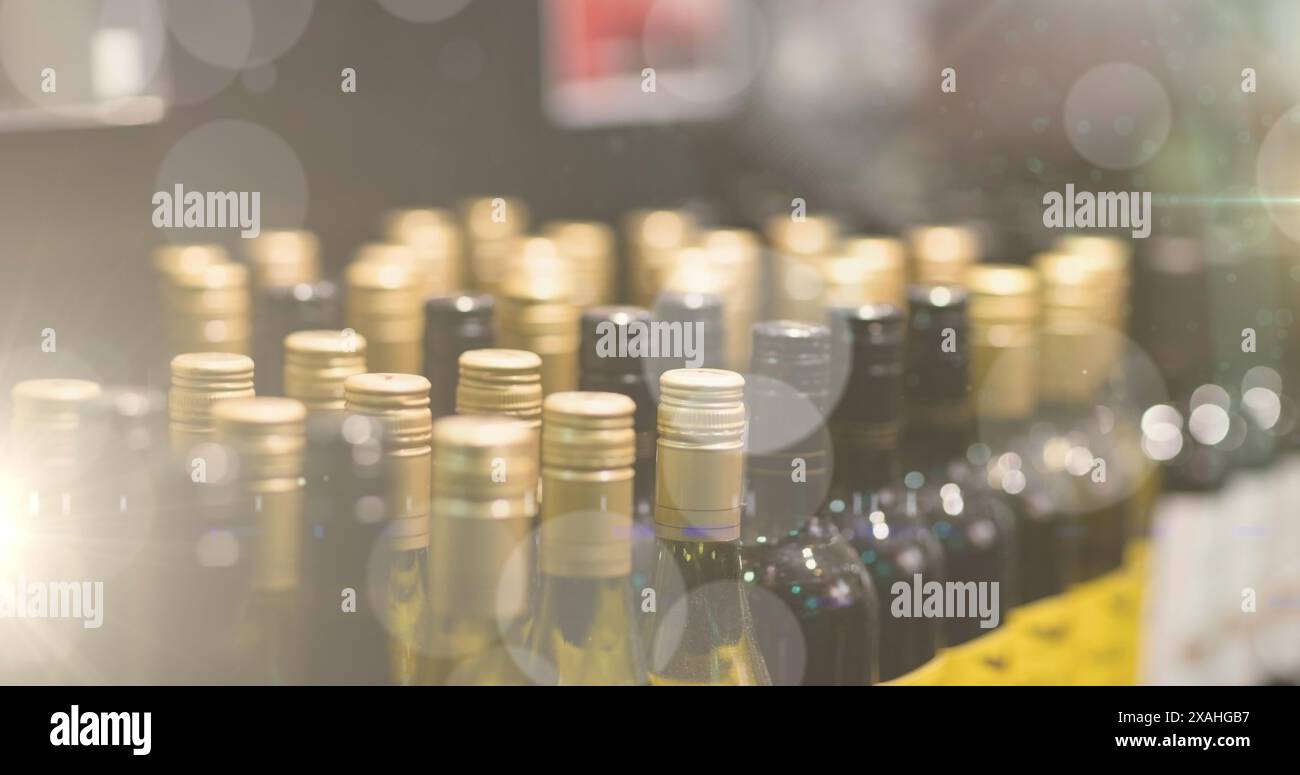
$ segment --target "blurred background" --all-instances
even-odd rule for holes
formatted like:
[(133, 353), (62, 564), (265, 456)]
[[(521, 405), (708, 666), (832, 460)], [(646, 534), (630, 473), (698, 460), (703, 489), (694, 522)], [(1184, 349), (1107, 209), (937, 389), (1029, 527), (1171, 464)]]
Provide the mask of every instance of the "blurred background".
[[(162, 335), (148, 259), (151, 249), (182, 234), (153, 228), (151, 195), (182, 181), (189, 189), (262, 191), (262, 229), (305, 227), (321, 236), (326, 271), (336, 271), (375, 233), (381, 213), (399, 206), (446, 206), (472, 195), (514, 195), (528, 204), (537, 223), (556, 217), (617, 221), (632, 207), (685, 206), (720, 224), (753, 226), (802, 197), (810, 211), (836, 214), (850, 231), (893, 233), (918, 222), (967, 221), (981, 225), (991, 260), (1021, 262), (1051, 239), (1041, 226), (1043, 193), (1072, 182), (1095, 190), (1151, 190), (1155, 193), (1158, 235), (1186, 221), (1204, 225), (1225, 257), (1278, 237), (1260, 194), (1286, 199), (1287, 179), (1272, 175), (1264, 192), (1256, 172), (1300, 151), (1300, 136), (1285, 117), (1300, 90), (1300, 46), (1292, 32), (1300, 7), (1284, 0), (1235, 4), (1155, 0), (1078, 3), (1048, 0), (813, 2), (705, 0), (556, 0), (510, 4), (483, 0), (276, 1), (5, 0), (0, 5), (0, 316), (1, 397), (20, 373), (13, 361), (39, 355), (42, 328), (57, 330), (61, 357), (51, 368), (109, 382), (138, 381), (150, 367), (148, 342)], [(954, 69), (956, 92), (941, 90), (944, 68)], [(232, 231), (213, 229), (211, 241), (239, 242)], [(343, 90), (345, 67), (355, 70), (355, 93)], [(1254, 70), (1254, 92), (1243, 91), (1244, 67)], [(655, 69), (654, 91), (644, 90), (646, 67)]]

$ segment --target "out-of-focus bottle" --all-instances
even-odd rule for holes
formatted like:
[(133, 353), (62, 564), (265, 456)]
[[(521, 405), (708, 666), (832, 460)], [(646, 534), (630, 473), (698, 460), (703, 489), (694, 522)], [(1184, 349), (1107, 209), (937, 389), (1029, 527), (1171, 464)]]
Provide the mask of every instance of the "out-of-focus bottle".
[(103, 583), (102, 599), (110, 602), (111, 613), (97, 627), (82, 629), (76, 653), (64, 662), (67, 682), (122, 685), (158, 682), (158, 644), (164, 623), (158, 615), (158, 592), (154, 577), (158, 548), (158, 524), (166, 517), (161, 502), (163, 479), (171, 458), (167, 432), (166, 398), (162, 392), (130, 387), (106, 387), (100, 396), (79, 406), (77, 455), (84, 456), (75, 519), (78, 542), (83, 549), (83, 578)]
[(714, 369), (680, 369), (665, 373), (661, 379), (658, 421), (656, 524), (657, 561), (652, 583), (656, 608), (646, 619), (643, 642), (647, 650), (652, 683), (663, 685), (767, 685), (771, 680), (756, 640), (742, 573), (740, 536), (743, 490), (743, 439), (745, 431), (744, 379), (737, 373)]
[(784, 319), (817, 323), (824, 319), (825, 283), (827, 256), (838, 249), (840, 238), (840, 228), (836, 220), (828, 216), (813, 216), (797, 219), (786, 213), (769, 218), (765, 230), (769, 241), (774, 249), (774, 274), (776, 289), (775, 301), (777, 316)]
[(541, 582), (536, 613), (529, 625), (526, 642), (528, 675), (534, 683), (569, 685), (639, 685), (647, 681), (637, 625), (638, 615), (628, 578), (632, 568), (632, 510), (634, 446), (633, 401), (624, 395), (595, 392), (569, 392), (550, 395), (545, 401), (542, 452), (542, 475), (547, 496), (542, 506), (539, 559)]
[(559, 254), (569, 267), (569, 271), (573, 278), (572, 304), (582, 309), (614, 302), (615, 262), (615, 239), (613, 230), (604, 223), (585, 221), (563, 221), (546, 224), (543, 234), (555, 243)]
[(251, 300), (248, 269), (242, 263), (211, 263), (191, 271), (180, 270), (170, 274), (171, 290), (167, 316), (173, 354), (192, 352), (223, 352), (251, 354)]
[(428, 617), (425, 578), (430, 541), (431, 459), (431, 414), (428, 407), (430, 384), (426, 378), (414, 374), (369, 373), (350, 376), (344, 383), (347, 412), (375, 419), (383, 428), (380, 450), (386, 465), (386, 490), (379, 501), (369, 502), (373, 521), (385, 523), (385, 543), (380, 549), (387, 566), (376, 569), (378, 588), (383, 589), (384, 622), (390, 634), (390, 664), (393, 683), (405, 685), (420, 681), (421, 664), (427, 656)]
[[(300, 402), (289, 398), (265, 397), (223, 401), (212, 409), (217, 439), (232, 453), (238, 491), (227, 530), (216, 534), (229, 536), (237, 550), (231, 560), (247, 568), (248, 603), (227, 633), (212, 633), (229, 649), (227, 670), (217, 674), (222, 681), (237, 684), (300, 684), (307, 678), (306, 605), (302, 578), (303, 508), (303, 468), (306, 410)], [(213, 563), (225, 559), (217, 555), (230, 546), (211, 547)]]
[(891, 680), (912, 671), (933, 658), (943, 642), (941, 621), (921, 615), (895, 616), (892, 611), (899, 582), (910, 592), (917, 582), (944, 581), (942, 549), (919, 511), (916, 493), (903, 487), (898, 441), (902, 417), (903, 385), (904, 317), (898, 308), (888, 305), (834, 308), (829, 313), (834, 339), (832, 369), (843, 370), (830, 383), (839, 390), (829, 424), (835, 456), (824, 514), (834, 521), (871, 574), (878, 597), (880, 616), (880, 680)]
[(403, 680), (391, 663), (391, 611), (410, 604), (409, 570), (424, 547), (411, 547), (410, 537), (396, 535), (388, 504), (393, 494), (403, 492), (395, 473), (401, 467), (400, 458), (385, 454), (385, 423), (374, 415), (327, 410), (309, 411), (304, 478), (306, 536), (303, 561), (310, 649), (308, 683), (332, 685), (388, 685)]
[[(633, 514), (638, 526), (648, 529), (653, 521), (655, 437), (655, 406), (648, 383), (650, 377), (649, 362), (639, 349), (632, 353), (631, 338), (636, 331), (649, 332), (650, 312), (639, 307), (616, 307), (589, 308), (583, 315), (581, 369), (580, 385), (582, 390), (620, 393), (635, 401), (636, 461), (635, 465)], [(646, 333), (636, 334), (643, 338)]]
[(767, 295), (763, 248), (757, 233), (742, 229), (712, 229), (701, 235), (700, 246), (710, 257), (712, 266), (726, 281), (721, 291), (726, 299), (726, 338), (727, 368), (738, 371), (747, 367), (751, 353), (751, 339), (747, 334), (766, 307)]
[(346, 405), (344, 385), (347, 378), (367, 371), (366, 356), (367, 344), (365, 338), (350, 329), (338, 330), (305, 330), (288, 334), (282, 341), (285, 353), (284, 386), (286, 395), (302, 402), (309, 412), (323, 412), (342, 413)]
[(845, 239), (843, 245), (828, 257), (824, 269), (825, 278), (824, 305), (828, 307), (845, 307), (884, 304), (892, 305), (900, 309), (906, 309), (907, 265), (906, 249), (901, 241), (887, 237), (852, 236)]
[(499, 296), (499, 285), (507, 279), (511, 257), (519, 237), (527, 232), (529, 223), (528, 207), (521, 201), (511, 197), (496, 196), (471, 199), (461, 203), (461, 213), (465, 227), (469, 259), (469, 271), (472, 287), (480, 292)]
[(432, 298), (425, 303), (425, 334), (424, 339), (426, 376), (432, 384), (431, 409), (435, 419), (455, 413), (456, 393), (458, 377), (457, 369), (452, 367), (465, 351), (492, 348), (496, 342), (493, 297), (485, 295), (455, 295)]
[(541, 376), (543, 392), (547, 394), (573, 390), (577, 387), (580, 334), (580, 309), (572, 303), (574, 280), (552, 241), (544, 238), (531, 238), (522, 242), (509, 276), (502, 281), (499, 309), (498, 339), (503, 347), (536, 352), (542, 359)]
[(723, 298), (711, 293), (665, 291), (657, 297), (653, 313), (653, 324), (649, 332), (649, 354), (653, 377), (651, 384), (652, 390), (656, 389), (660, 376), (670, 370), (682, 368), (721, 368), (728, 358), (725, 350), (727, 339)]
[(303, 230), (265, 230), (258, 237), (244, 241), (246, 255), (253, 272), (253, 285), (257, 288), (288, 288), (300, 283), (309, 283), (320, 279), (320, 240), (311, 232)]
[(435, 454), (431, 551), (428, 573), (432, 619), (432, 655), (426, 680), (443, 684), (523, 684), (529, 681), (507, 646), (521, 639), (519, 630), (527, 613), (533, 569), (531, 529), (537, 514), (537, 431), (523, 423), (506, 417), (456, 416), (439, 419), (434, 431)]
[(745, 579), (785, 606), (785, 611), (755, 608), (755, 632), (773, 681), (779, 685), (866, 685), (875, 682), (878, 671), (879, 611), (876, 588), (853, 547), (820, 510), (826, 497), (831, 466), (830, 438), (823, 425), (831, 393), (831, 337), (828, 327), (788, 321), (767, 321), (753, 328), (753, 363), (746, 381), (746, 401), (749, 411), (745, 513), (742, 522), (742, 552)]
[(465, 287), (464, 238), (452, 212), (438, 208), (411, 208), (392, 211), (385, 215), (383, 230), (388, 242), (410, 246), (416, 253), (416, 258), (433, 281), (430, 293), (445, 294), (457, 292)]
[(963, 286), (966, 269), (980, 260), (982, 249), (979, 235), (973, 228), (955, 225), (914, 226), (906, 235), (913, 259), (910, 281), (917, 284)]
[(916, 497), (919, 511), (944, 549), (945, 581), (963, 585), (964, 604), (956, 610), (945, 610), (944, 625), (948, 645), (959, 645), (1004, 624), (1017, 599), (1015, 523), (1010, 508), (997, 497), (983, 474), (970, 459), (976, 431), (970, 392), (969, 362), (972, 351), (967, 319), (967, 294), (958, 287), (917, 285), (909, 292), (908, 332), (904, 363), (904, 422), (901, 449), (905, 485)]
[(355, 261), (346, 270), (347, 285), (346, 314), (347, 326), (365, 338), (367, 345), (367, 366), (374, 373), (421, 374), (423, 364), (423, 287), (419, 276), (408, 262), (372, 259)]
[(284, 337), (295, 331), (339, 327), (342, 318), (340, 293), (334, 282), (320, 279), (319, 240), (310, 231), (267, 231), (251, 241), (247, 250), (253, 273), (253, 356), (257, 366), (257, 391), (263, 395), (283, 395), (285, 389), (283, 381), (285, 355), (283, 345)]
[(965, 275), (969, 296), (972, 386), (979, 442), (988, 450), (984, 472), (991, 487), (1004, 494), (1004, 500), (1013, 505), (1017, 523), (1018, 589), (1021, 602), (1032, 602), (1065, 591), (1063, 569), (1068, 563), (1062, 555), (1061, 528), (1049, 494), (1038, 480), (1027, 478), (1023, 457), (1029, 453), (1027, 435), (1038, 405), (1040, 286), (1038, 274), (1028, 267), (997, 264), (981, 264), (971, 267)]
[(628, 257), (627, 295), (635, 305), (650, 308), (663, 288), (665, 271), (671, 267), (679, 250), (695, 243), (699, 226), (694, 216), (682, 210), (640, 210), (629, 214), (623, 225)]
[(175, 315), (174, 311), (176, 304), (174, 282), (175, 275), (182, 273), (192, 273), (213, 264), (230, 263), (229, 255), (222, 246), (214, 244), (170, 245), (157, 247), (152, 254), (152, 265), (157, 275), (159, 291), (159, 298), (165, 319), (171, 321)]
[(219, 352), (193, 352), (178, 354), (171, 362), (171, 386), (168, 398), (169, 425), (174, 453), (184, 457), (194, 446), (211, 440), (213, 431), (212, 408), (220, 401), (238, 398), (250, 398), (254, 396), (254, 362), (248, 355)]
[(0, 579), (14, 590), (22, 584), (74, 584), (77, 592), (91, 596), (63, 617), (26, 616), (15, 611), (0, 620), (0, 678), (10, 683), (40, 684), (87, 680), (88, 676), (68, 674), (68, 662), (84, 635), (83, 623), (105, 618), (103, 594), (94, 595), (93, 579), (86, 575), (86, 548), (79, 530), (87, 519), (84, 487), (91, 457), (87, 454), (79, 428), (85, 407), (102, 395), (98, 383), (76, 379), (35, 379), (18, 382), (12, 389), (12, 425), (7, 444), (0, 517), (6, 535), (0, 550)]

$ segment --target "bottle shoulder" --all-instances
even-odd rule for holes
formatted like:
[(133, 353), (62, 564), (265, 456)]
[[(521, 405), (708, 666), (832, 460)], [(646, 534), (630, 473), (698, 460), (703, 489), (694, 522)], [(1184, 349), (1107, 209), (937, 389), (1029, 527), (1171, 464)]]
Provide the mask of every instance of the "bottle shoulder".
[(814, 520), (781, 536), (742, 546), (742, 562), (745, 581), (767, 588), (784, 597), (793, 596), (800, 598), (802, 608), (814, 609), (852, 605), (874, 593), (870, 577), (853, 547), (829, 520)]

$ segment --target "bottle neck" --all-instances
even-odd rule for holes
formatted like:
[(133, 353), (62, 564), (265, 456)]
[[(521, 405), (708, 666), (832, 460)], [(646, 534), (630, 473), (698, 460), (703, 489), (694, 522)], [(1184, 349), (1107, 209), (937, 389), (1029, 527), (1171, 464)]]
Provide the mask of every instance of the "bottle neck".
[(760, 537), (771, 538), (804, 525), (821, 507), (825, 498), (831, 465), (828, 445), (822, 435), (820, 444), (809, 440), (781, 452), (751, 455), (746, 466), (745, 516), (742, 521), (742, 542), (748, 544)]
[(898, 481), (901, 475), (901, 464), (897, 449), (898, 423), (865, 423), (833, 420), (831, 427), (834, 455), (831, 485), (832, 492), (846, 495), (856, 493), (866, 495), (880, 490)]
[(970, 401), (966, 399), (952, 399), (944, 401), (924, 401), (908, 404), (901, 445), (903, 466), (908, 470), (926, 471), (945, 466), (951, 460), (964, 457), (975, 436), (970, 409)]

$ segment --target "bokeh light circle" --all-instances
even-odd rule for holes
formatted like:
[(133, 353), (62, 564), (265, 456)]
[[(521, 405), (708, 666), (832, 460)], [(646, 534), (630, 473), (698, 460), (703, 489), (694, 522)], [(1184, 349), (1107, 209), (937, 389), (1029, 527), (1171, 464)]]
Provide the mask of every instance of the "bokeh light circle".
[(1171, 109), (1169, 97), (1160, 82), (1144, 68), (1124, 62), (1112, 62), (1093, 67), (1074, 83), (1065, 101), (1063, 121), (1070, 143), (1079, 154), (1094, 165), (1113, 170), (1137, 167), (1153, 158), (1166, 141), (1171, 124)]

